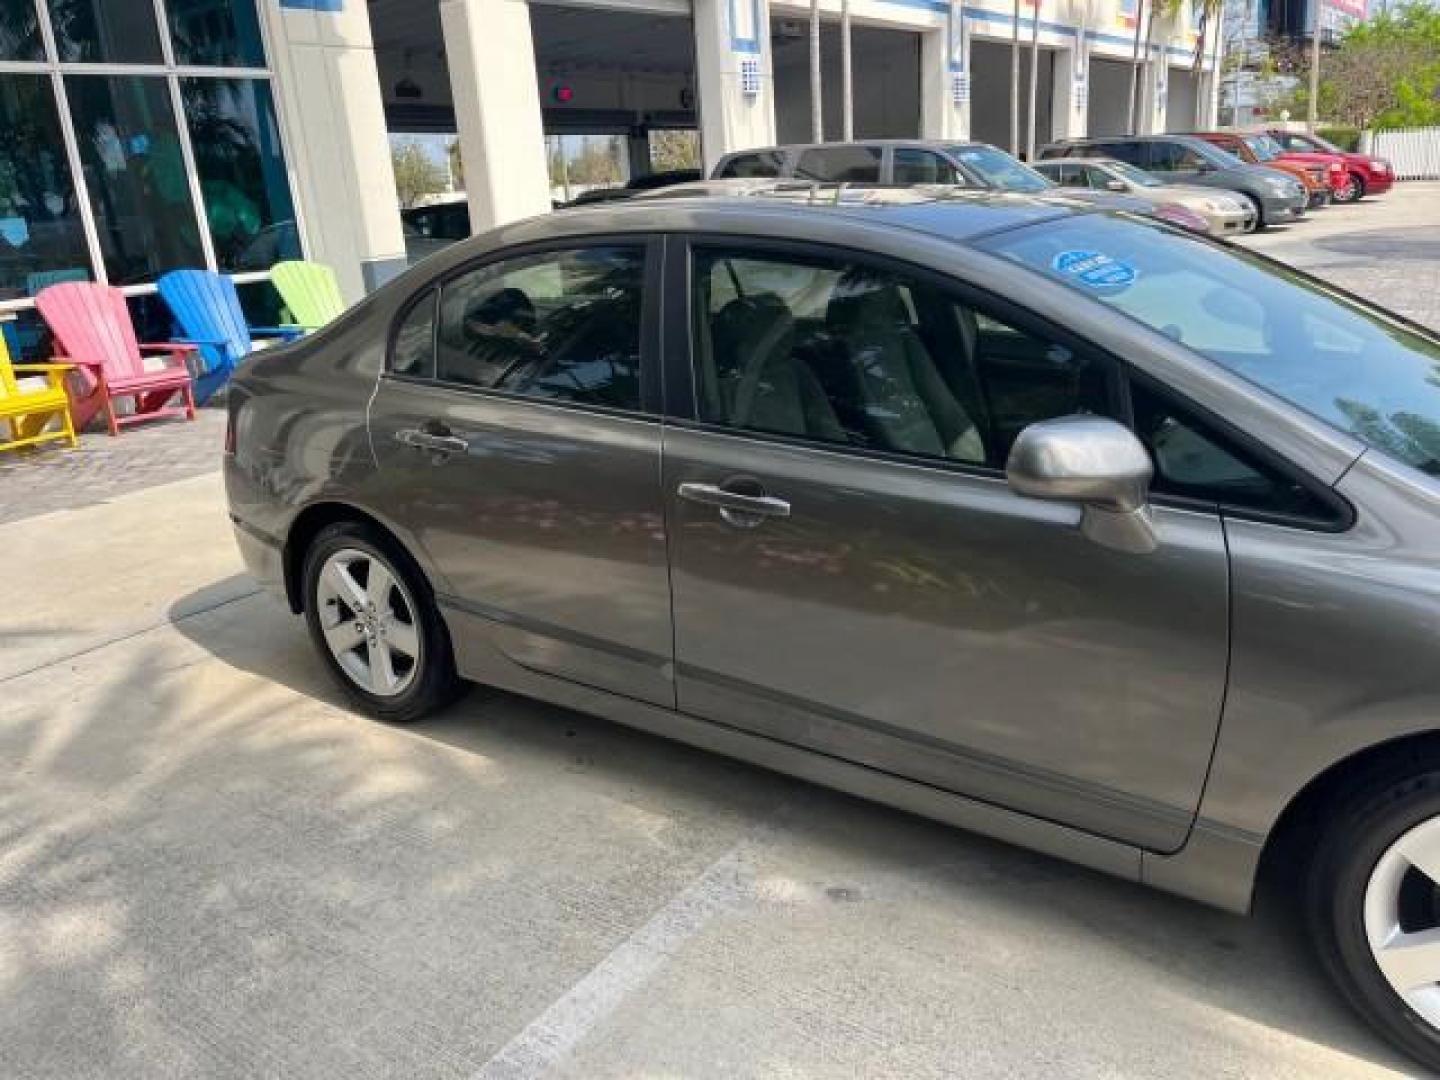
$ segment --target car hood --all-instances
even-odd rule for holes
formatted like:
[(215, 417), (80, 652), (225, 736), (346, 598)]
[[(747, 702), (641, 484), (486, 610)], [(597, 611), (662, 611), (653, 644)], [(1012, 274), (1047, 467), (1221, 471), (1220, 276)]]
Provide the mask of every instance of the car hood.
[(1154, 202), (1161, 202), (1168, 200), (1190, 205), (1205, 199), (1212, 201), (1218, 198), (1227, 198), (1244, 207), (1244, 197), (1235, 192), (1220, 188), (1183, 184), (1169, 184), (1156, 188), (1146, 189)]
[(1038, 197), (1048, 200), (1072, 201), (1106, 209), (1144, 213), (1149, 214), (1154, 206), (1151, 201), (1138, 196), (1116, 192), (1098, 191), (1057, 187), (1042, 193)]
[(1293, 161), (1309, 164), (1315, 164), (1328, 166), (1332, 164), (1343, 164), (1345, 159), (1342, 155), (1320, 152), (1286, 151), (1280, 160)]

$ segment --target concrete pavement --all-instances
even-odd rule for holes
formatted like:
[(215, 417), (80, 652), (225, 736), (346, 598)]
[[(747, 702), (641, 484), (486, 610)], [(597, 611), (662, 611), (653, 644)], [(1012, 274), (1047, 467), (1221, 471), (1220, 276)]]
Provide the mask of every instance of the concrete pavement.
[(1277, 908), (1247, 921), (573, 713), (477, 690), (437, 720), (405, 729), (374, 724), (341, 707), (297, 620), (243, 578), (227, 532), (218, 480), (212, 475), (0, 527), (8, 564), (24, 568), (8, 598), (0, 718), (0, 1077), (37, 1077), (943, 1077), (1357, 1077), (1401, 1074), (1408, 1069), (1339, 1004), (1293, 937), (1293, 912)]

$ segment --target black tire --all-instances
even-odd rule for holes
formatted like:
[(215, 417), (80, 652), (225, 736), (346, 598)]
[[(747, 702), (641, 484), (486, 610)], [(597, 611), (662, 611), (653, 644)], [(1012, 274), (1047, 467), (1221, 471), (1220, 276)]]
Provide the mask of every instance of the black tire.
[[(448, 630), (438, 612), (428, 582), (412, 558), (389, 535), (369, 524), (356, 521), (329, 525), (316, 536), (303, 556), (302, 584), (305, 616), (311, 639), (335, 681), (357, 705), (376, 718), (393, 723), (406, 723), (421, 719), (455, 699), (465, 686), (457, 674)], [(317, 595), (322, 568), (331, 556), (344, 549), (356, 549), (381, 562), (400, 581), (414, 608), (414, 623), (419, 643), (414, 676), (403, 691), (387, 697), (364, 690), (341, 666), (328, 645), (321, 621)]]
[(1256, 214), (1253, 232), (1258, 233), (1263, 231), (1267, 228), (1269, 223), (1266, 220), (1263, 204), (1259, 198), (1253, 195), (1246, 193), (1242, 193), (1247, 200), (1252, 204)]
[(1365, 184), (1363, 176), (1358, 173), (1351, 173), (1350, 177), (1353, 182), (1352, 193), (1344, 201), (1348, 203), (1354, 203), (1359, 201), (1365, 196)]
[[(1403, 778), (1373, 779), (1345, 801), (1319, 841), (1304, 882), (1303, 899), (1307, 931), (1327, 973), (1357, 1012), (1390, 1042), (1440, 1074), (1440, 1031), (1411, 1008), (1386, 980), (1371, 951), (1364, 924), (1365, 895), (1373, 869), (1390, 846), (1413, 827), (1440, 814), (1440, 767)], [(1422, 875), (1418, 900), (1425, 922), (1440, 915), (1440, 885), (1426, 891)]]

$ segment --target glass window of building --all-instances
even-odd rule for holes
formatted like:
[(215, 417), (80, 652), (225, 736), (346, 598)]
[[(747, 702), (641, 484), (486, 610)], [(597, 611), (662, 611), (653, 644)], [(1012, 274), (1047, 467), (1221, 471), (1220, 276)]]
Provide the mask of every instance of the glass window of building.
[(50, 281), (47, 276), (66, 271), (71, 279), (90, 277), (90, 263), (75, 186), (65, 154), (52, 82), (47, 75), (0, 74), (0, 130), (6, 134), (0, 142), (0, 298), (26, 297)]
[(67, 75), (65, 83), (105, 265), (111, 284), (130, 284), (150, 281), (165, 271), (179, 267), (207, 265), (166, 80), (157, 76)]
[(0, 0), (0, 60), (13, 61), (38, 61), (45, 58), (35, 0)]
[(192, 78), (182, 80), (182, 100), (219, 270), (230, 271), (256, 268), (255, 246), (268, 247), (276, 231), (295, 230), (293, 207), (271, 89), (265, 80)]
[(47, 0), (59, 58), (63, 62), (160, 64), (163, 60), (161, 41), (153, 0)]
[(260, 25), (254, 0), (165, 0), (176, 64), (192, 66), (263, 67), (265, 62)]

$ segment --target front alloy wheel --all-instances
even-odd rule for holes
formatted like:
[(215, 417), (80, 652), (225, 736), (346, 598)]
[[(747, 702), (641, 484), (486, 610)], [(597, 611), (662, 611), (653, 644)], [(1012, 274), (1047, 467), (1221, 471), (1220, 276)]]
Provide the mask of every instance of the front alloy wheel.
[(1344, 798), (1323, 834), (1310, 867), (1304, 898), (1309, 931), (1324, 966), (1355, 1009), (1390, 1041), (1432, 1069), (1440, 1070), (1440, 771), (1422, 768), (1407, 775), (1376, 775)]

